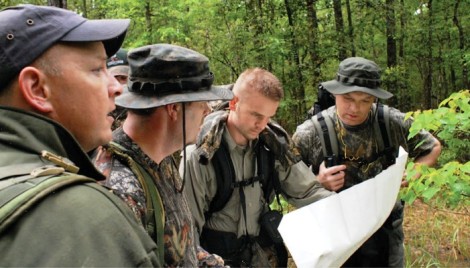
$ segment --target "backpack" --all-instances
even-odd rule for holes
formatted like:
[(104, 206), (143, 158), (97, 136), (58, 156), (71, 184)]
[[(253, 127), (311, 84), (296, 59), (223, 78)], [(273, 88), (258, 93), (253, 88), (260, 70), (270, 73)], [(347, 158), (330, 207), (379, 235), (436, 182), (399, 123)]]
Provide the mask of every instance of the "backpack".
[(325, 89), (321, 84), (319, 84), (317, 94), (317, 101), (315, 101), (312, 107), (307, 113), (307, 119), (308, 119), (324, 110), (325, 110), (330, 107), (335, 105), (335, 100), (333, 94), (332, 94)]
[(164, 264), (164, 233), (165, 213), (163, 204), (160, 195), (150, 174), (139, 164), (130, 157), (127, 153), (127, 149), (115, 142), (111, 142), (104, 147), (123, 163), (126, 163), (135, 175), (142, 186), (146, 200), (147, 217), (145, 229), (154, 240), (158, 247), (158, 251), (160, 258), (160, 262)]
[(236, 181), (234, 166), (229, 153), (226, 142), (222, 139), (220, 147), (215, 153), (211, 161), (216, 175), (217, 187), (217, 191), (210, 204), (209, 209), (205, 214), (206, 221), (210, 218), (213, 213), (219, 211), (224, 208), (232, 195), (234, 189), (240, 187), (244, 187), (249, 185), (253, 185), (256, 181), (260, 182), (264, 195), (265, 200), (270, 204), (270, 195), (274, 189), (278, 203), (281, 190), (280, 182), (276, 172), (274, 172), (274, 155), (260, 141), (255, 149), (257, 160), (258, 172), (257, 176), (241, 181)]
[[(321, 111), (311, 118), (315, 128), (320, 137), (326, 167), (332, 166), (342, 163), (339, 154), (338, 142), (335, 129), (334, 128), (334, 123), (326, 113), (326, 111)], [(377, 115), (374, 121), (374, 129), (375, 137), (382, 137), (377, 139), (379, 150), (378, 155), (383, 155), (385, 160), (385, 164), (387, 167), (394, 164), (399, 151), (392, 146), (390, 132), (390, 116), (389, 107), (378, 102), (377, 109)]]
[(29, 174), (4, 179), (0, 177), (0, 233), (4, 231), (33, 206), (45, 198), (50, 194), (60, 189), (76, 184), (82, 184), (88, 182), (96, 182), (95, 180), (78, 174), (66, 172), (63, 168), (54, 166), (45, 166), (34, 170)]
[[(266, 201), (269, 205), (273, 199), (270, 199), (273, 189), (276, 199), (281, 211), (273, 210), (268, 207), (269, 210), (260, 216), (260, 231), (257, 242), (261, 245), (273, 245), (280, 266), (287, 266), (288, 253), (282, 241), (282, 238), (277, 229), (282, 219), (282, 207), (279, 196), (281, 192), (288, 197), (288, 195), (282, 191), (278, 175), (274, 167), (275, 160), (274, 155), (260, 140), (255, 149), (257, 161), (257, 176), (241, 181), (236, 181), (235, 172), (232, 160), (229, 153), (226, 141), (222, 139), (219, 149), (215, 153), (211, 161), (216, 175), (217, 187), (216, 193), (209, 206), (209, 210), (204, 215), (207, 222), (213, 213), (219, 211), (224, 208), (232, 195), (235, 188), (245, 187), (253, 185), (257, 181), (259, 181)], [(217, 236), (218, 232), (215, 232), (215, 238), (220, 239), (218, 243), (230, 243), (231, 239), (224, 240), (224, 236)], [(246, 206), (245, 201), (241, 200), (241, 205)], [(201, 245), (205, 242), (201, 240)]]

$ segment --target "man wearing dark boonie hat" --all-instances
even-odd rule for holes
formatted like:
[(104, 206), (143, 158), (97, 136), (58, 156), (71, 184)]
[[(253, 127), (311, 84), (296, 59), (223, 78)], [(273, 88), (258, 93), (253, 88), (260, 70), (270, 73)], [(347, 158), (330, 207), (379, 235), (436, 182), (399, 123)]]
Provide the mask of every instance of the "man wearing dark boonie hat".
[[(324, 133), (318, 132), (314, 124), (314, 120), (319, 121), (319, 114), (313, 117), (297, 127), (293, 139), (300, 151), (304, 162), (311, 166), (318, 179), (325, 188), (338, 192), (374, 177), (391, 164), (386, 158), (387, 152), (380, 151), (378, 143), (384, 138), (373, 129), (378, 127), (377, 113), (378, 109), (378, 99), (388, 99), (394, 95), (380, 88), (381, 80), (381, 70), (375, 62), (359, 57), (346, 58), (341, 62), (335, 80), (320, 83), (327, 91), (334, 95), (335, 105), (321, 112), (321, 116), (326, 120), (331, 120), (338, 143), (338, 153), (335, 157), (337, 164), (326, 168), (324, 161), (325, 157), (322, 146), (321, 137)], [(398, 200), (389, 217), (380, 229), (368, 239), (343, 265), (349, 267), (404, 267), (404, 250), (403, 245), (404, 237), (402, 225), (403, 219), (403, 204)], [(391, 107), (384, 107), (383, 111), (389, 119), (388, 134), (393, 155), (398, 155), (399, 146), (404, 148), (415, 163), (434, 165), (440, 153), (440, 142), (428, 132), (423, 130), (411, 140), (407, 140), (412, 119), (405, 120), (405, 114)], [(407, 185), (405, 180), (402, 185)]]
[[(195, 51), (179, 46), (167, 44), (155, 44), (131, 50), (128, 55), (130, 69), (128, 82), (123, 94), (116, 99), (116, 104), (128, 109), (128, 115), (122, 126), (113, 132), (113, 143), (99, 149), (94, 157), (95, 164), (107, 177), (105, 185), (109, 187), (130, 206), (154, 240), (160, 245), (165, 241), (164, 252), (164, 266), (177, 267), (215, 266), (224, 264), (220, 257), (208, 253), (197, 245), (193, 224), (186, 198), (182, 192), (184, 184), (179, 175), (173, 154), (188, 144), (194, 143), (203, 119), (210, 111), (207, 101), (233, 99), (233, 94), (227, 86), (213, 86), (214, 76), (210, 70), (208, 58)], [(159, 206), (163, 207), (163, 211), (158, 211)], [(151, 190), (156, 190), (152, 197)], [(160, 222), (164, 218), (164, 223)]]
[(389, 99), (394, 95), (380, 88), (381, 78), (380, 79), (381, 72), (380, 68), (375, 62), (359, 57), (353, 57), (345, 60), (340, 63), (336, 79), (321, 83), (326, 90), (335, 95), (340, 95), (352, 92), (363, 92), (381, 99)]
[(130, 20), (88, 20), (68, 10), (45, 6), (23, 5), (3, 9), (0, 14), (0, 264), (6, 267), (88, 267), (111, 266), (119, 267), (160, 266), (156, 245), (141, 228), (130, 210), (124, 203), (95, 181), (104, 179), (103, 175), (94, 167), (86, 152), (110, 141), (112, 136), (110, 128), (113, 119), (108, 115), (114, 108), (114, 97), (123, 90), (106, 71), (106, 59), (115, 53), (121, 45), (129, 25)]

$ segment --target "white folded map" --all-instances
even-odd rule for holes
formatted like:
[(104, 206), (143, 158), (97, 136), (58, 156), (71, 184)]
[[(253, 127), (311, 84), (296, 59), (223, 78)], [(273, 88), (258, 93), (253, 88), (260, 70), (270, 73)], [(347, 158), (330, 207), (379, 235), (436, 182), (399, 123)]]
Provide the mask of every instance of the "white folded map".
[(401, 147), (400, 152), (395, 164), (386, 169), (375, 177), (341, 192), (286, 214), (283, 218), (278, 229), (282, 236), (286, 245), (290, 252), (297, 267), (301, 268), (324, 267), (339, 267), (384, 223), (392, 210), (397, 199), (408, 155)]

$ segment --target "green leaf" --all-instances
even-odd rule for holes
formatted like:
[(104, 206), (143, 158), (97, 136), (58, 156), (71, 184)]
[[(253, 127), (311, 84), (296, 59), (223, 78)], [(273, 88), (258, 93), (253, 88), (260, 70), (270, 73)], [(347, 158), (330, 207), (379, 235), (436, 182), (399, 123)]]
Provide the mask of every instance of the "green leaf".
[(440, 188), (436, 187), (431, 187), (429, 188), (424, 191), (423, 191), (422, 195), (426, 200), (430, 200), (430, 199), (435, 196), (434, 195), (440, 191)]

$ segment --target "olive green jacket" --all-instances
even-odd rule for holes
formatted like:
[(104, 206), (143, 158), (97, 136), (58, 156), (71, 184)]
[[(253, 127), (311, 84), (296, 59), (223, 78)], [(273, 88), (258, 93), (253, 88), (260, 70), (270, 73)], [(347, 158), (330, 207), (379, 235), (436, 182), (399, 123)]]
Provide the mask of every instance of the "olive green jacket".
[[(132, 213), (122, 201), (104, 188), (93, 182), (75, 184), (55, 191), (39, 201), (0, 233), (0, 266), (24, 267), (29, 266), (43, 267), (62, 266), (87, 266), (142, 267), (161, 266), (158, 261), (156, 245), (137, 222)], [(15, 177), (27, 174), (37, 168), (48, 165), (65, 167), (71, 171), (77, 172), (75, 167), (79, 168), (77, 174), (96, 179), (104, 179), (103, 175), (96, 170), (88, 157), (68, 131), (56, 123), (44, 117), (10, 108), (0, 107), (0, 183), (11, 177)], [(55, 164), (40, 155), (43, 150), (60, 157), (62, 164)], [(0, 195), (8, 195), (8, 187), (1, 190)]]

